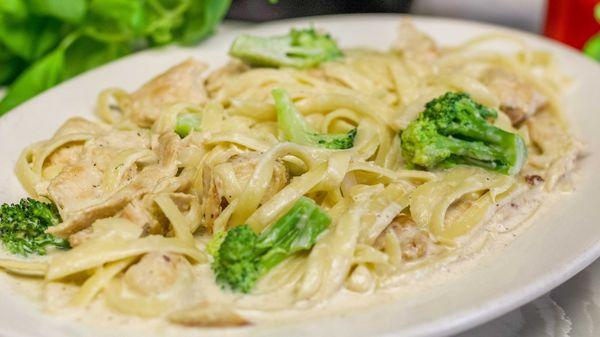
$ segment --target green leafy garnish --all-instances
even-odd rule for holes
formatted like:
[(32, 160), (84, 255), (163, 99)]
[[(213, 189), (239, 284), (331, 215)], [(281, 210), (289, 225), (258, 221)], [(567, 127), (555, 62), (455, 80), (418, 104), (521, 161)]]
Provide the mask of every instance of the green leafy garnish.
[(0, 85), (9, 85), (7, 95), (0, 103), (0, 115), (8, 111), (37, 94), (65, 80), (98, 66), (143, 48), (164, 45), (169, 43), (194, 44), (211, 34), (228, 9), (231, 0), (2, 0), (0, 4)]

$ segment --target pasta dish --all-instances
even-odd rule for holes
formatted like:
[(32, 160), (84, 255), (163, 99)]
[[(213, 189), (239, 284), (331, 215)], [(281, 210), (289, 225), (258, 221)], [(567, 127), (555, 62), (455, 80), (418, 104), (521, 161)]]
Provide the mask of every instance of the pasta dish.
[[(393, 289), (405, 273), (448, 261), (459, 252), (500, 229), (491, 225), (494, 218), (506, 227), (509, 221), (524, 222), (526, 217), (505, 216), (512, 210), (528, 215), (566, 179), (580, 151), (579, 143), (572, 137), (562, 111), (562, 92), (567, 82), (547, 52), (533, 50), (514, 37), (497, 34), (481, 36), (456, 46), (440, 46), (408, 21), (403, 21), (390, 50), (340, 49), (333, 37), (315, 28), (297, 29), (276, 37), (239, 36), (232, 44), (229, 63), (213, 71), (200, 61), (189, 58), (132, 92), (112, 87), (100, 93), (96, 106), (97, 122), (75, 117), (66, 121), (51, 138), (29, 145), (18, 159), (15, 172), (30, 197), (0, 208), (0, 238), (5, 250), (0, 266), (12, 274), (36, 279), (45, 301), (60, 308), (86, 310), (95, 305), (125, 315), (160, 319), (174, 324), (223, 327), (262, 323), (259, 313), (314, 308), (341, 294), (369, 296), (384, 289)], [(500, 40), (515, 46), (515, 52), (489, 50), (487, 43)]]

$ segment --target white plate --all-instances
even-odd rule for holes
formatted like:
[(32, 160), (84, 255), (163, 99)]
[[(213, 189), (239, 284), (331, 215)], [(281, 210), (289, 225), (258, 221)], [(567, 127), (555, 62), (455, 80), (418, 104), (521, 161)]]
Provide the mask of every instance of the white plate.
[[(521, 36), (533, 46), (552, 51), (558, 58), (563, 68), (576, 81), (568, 102), (569, 117), (577, 134), (588, 143), (590, 154), (579, 163), (580, 178), (572, 195), (563, 198), (550, 209), (537, 216), (533, 224), (499, 253), (483, 258), (479, 265), (463, 273), (446, 271), (453, 276), (442, 285), (403, 300), (337, 316), (275, 326), (225, 331), (188, 331), (193, 335), (312, 336), (437, 336), (456, 333), (496, 317), (537, 297), (563, 282), (600, 256), (600, 176), (595, 172), (600, 166), (600, 103), (600, 66), (571, 49), (542, 38), (498, 27), (463, 21), (415, 17), (415, 24), (443, 44), (455, 44), (482, 33), (500, 30)], [(14, 164), (22, 148), (34, 141), (48, 138), (57, 127), (69, 117), (81, 115), (91, 118), (96, 96), (104, 88), (114, 86), (132, 89), (174, 64), (190, 56), (206, 61), (215, 66), (226, 62), (225, 53), (233, 37), (243, 31), (235, 31), (218, 35), (194, 49), (171, 48), (140, 53), (102, 67), (63, 84), (37, 97), (0, 119), (0, 202), (16, 201), (25, 194), (13, 174)], [(286, 32), (292, 25), (299, 26), (311, 22), (330, 31), (344, 47), (365, 46), (385, 49), (392, 43), (399, 15), (358, 15), (351, 16), (321, 17), (264, 24), (244, 31), (244, 33), (275, 34)], [(121, 336), (125, 333), (116, 329), (93, 329), (56, 317), (41, 314), (30, 302), (4, 289), (0, 303), (0, 336)]]

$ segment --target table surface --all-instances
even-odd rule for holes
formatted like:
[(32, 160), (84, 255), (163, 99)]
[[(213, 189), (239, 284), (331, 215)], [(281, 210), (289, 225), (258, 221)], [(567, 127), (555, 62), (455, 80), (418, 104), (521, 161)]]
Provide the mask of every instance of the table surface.
[[(600, 259), (566, 282), (549, 293), (492, 321), (460, 334), (454, 337), (593, 337), (600, 336)], [(219, 31), (223, 32), (245, 27), (249, 24), (229, 21), (223, 24)], [(0, 98), (4, 92), (0, 87)]]
[(600, 260), (598, 260), (565, 283), (543, 296), (488, 323), (470, 330), (454, 337), (591, 337), (600, 336)]

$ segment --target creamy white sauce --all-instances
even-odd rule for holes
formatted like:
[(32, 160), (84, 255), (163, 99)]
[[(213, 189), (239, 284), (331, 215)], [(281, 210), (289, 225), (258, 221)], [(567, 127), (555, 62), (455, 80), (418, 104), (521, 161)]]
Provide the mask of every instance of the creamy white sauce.
[[(289, 289), (268, 295), (273, 307), (260, 310), (244, 309), (237, 311), (252, 323), (269, 325), (283, 322), (307, 320), (325, 315), (347, 314), (349, 311), (362, 310), (368, 307), (402, 299), (419, 292), (424, 292), (432, 287), (439, 286), (477, 266), (483, 257), (499, 253), (508, 246), (512, 239), (527, 228), (534, 214), (555, 203), (562, 196), (557, 193), (545, 193), (536, 187), (527, 191), (507, 205), (501, 206), (485, 225), (468, 237), (468, 243), (444, 257), (413, 270), (409, 268), (391, 279), (385, 287), (361, 293), (350, 291), (344, 288), (326, 301), (318, 303), (303, 301), (286, 308), (286, 304), (292, 302)], [(29, 299), (37, 303), (43, 312), (63, 317), (86, 324), (103, 327), (119, 326), (128, 330), (152, 330), (175, 335), (182, 329), (190, 329), (171, 324), (164, 318), (147, 319), (119, 314), (107, 308), (101, 296), (85, 308), (69, 308), (68, 301), (78, 288), (73, 285), (58, 283), (44, 284), (40, 279), (16, 277), (1, 273), (0, 282), (8, 283), (13, 291), (24, 295)], [(194, 271), (198, 277), (194, 291), (190, 296), (195, 301), (206, 299), (231, 302), (236, 300), (251, 303), (252, 299), (247, 299), (221, 291), (212, 280), (212, 272), (207, 264), (194, 266)]]

